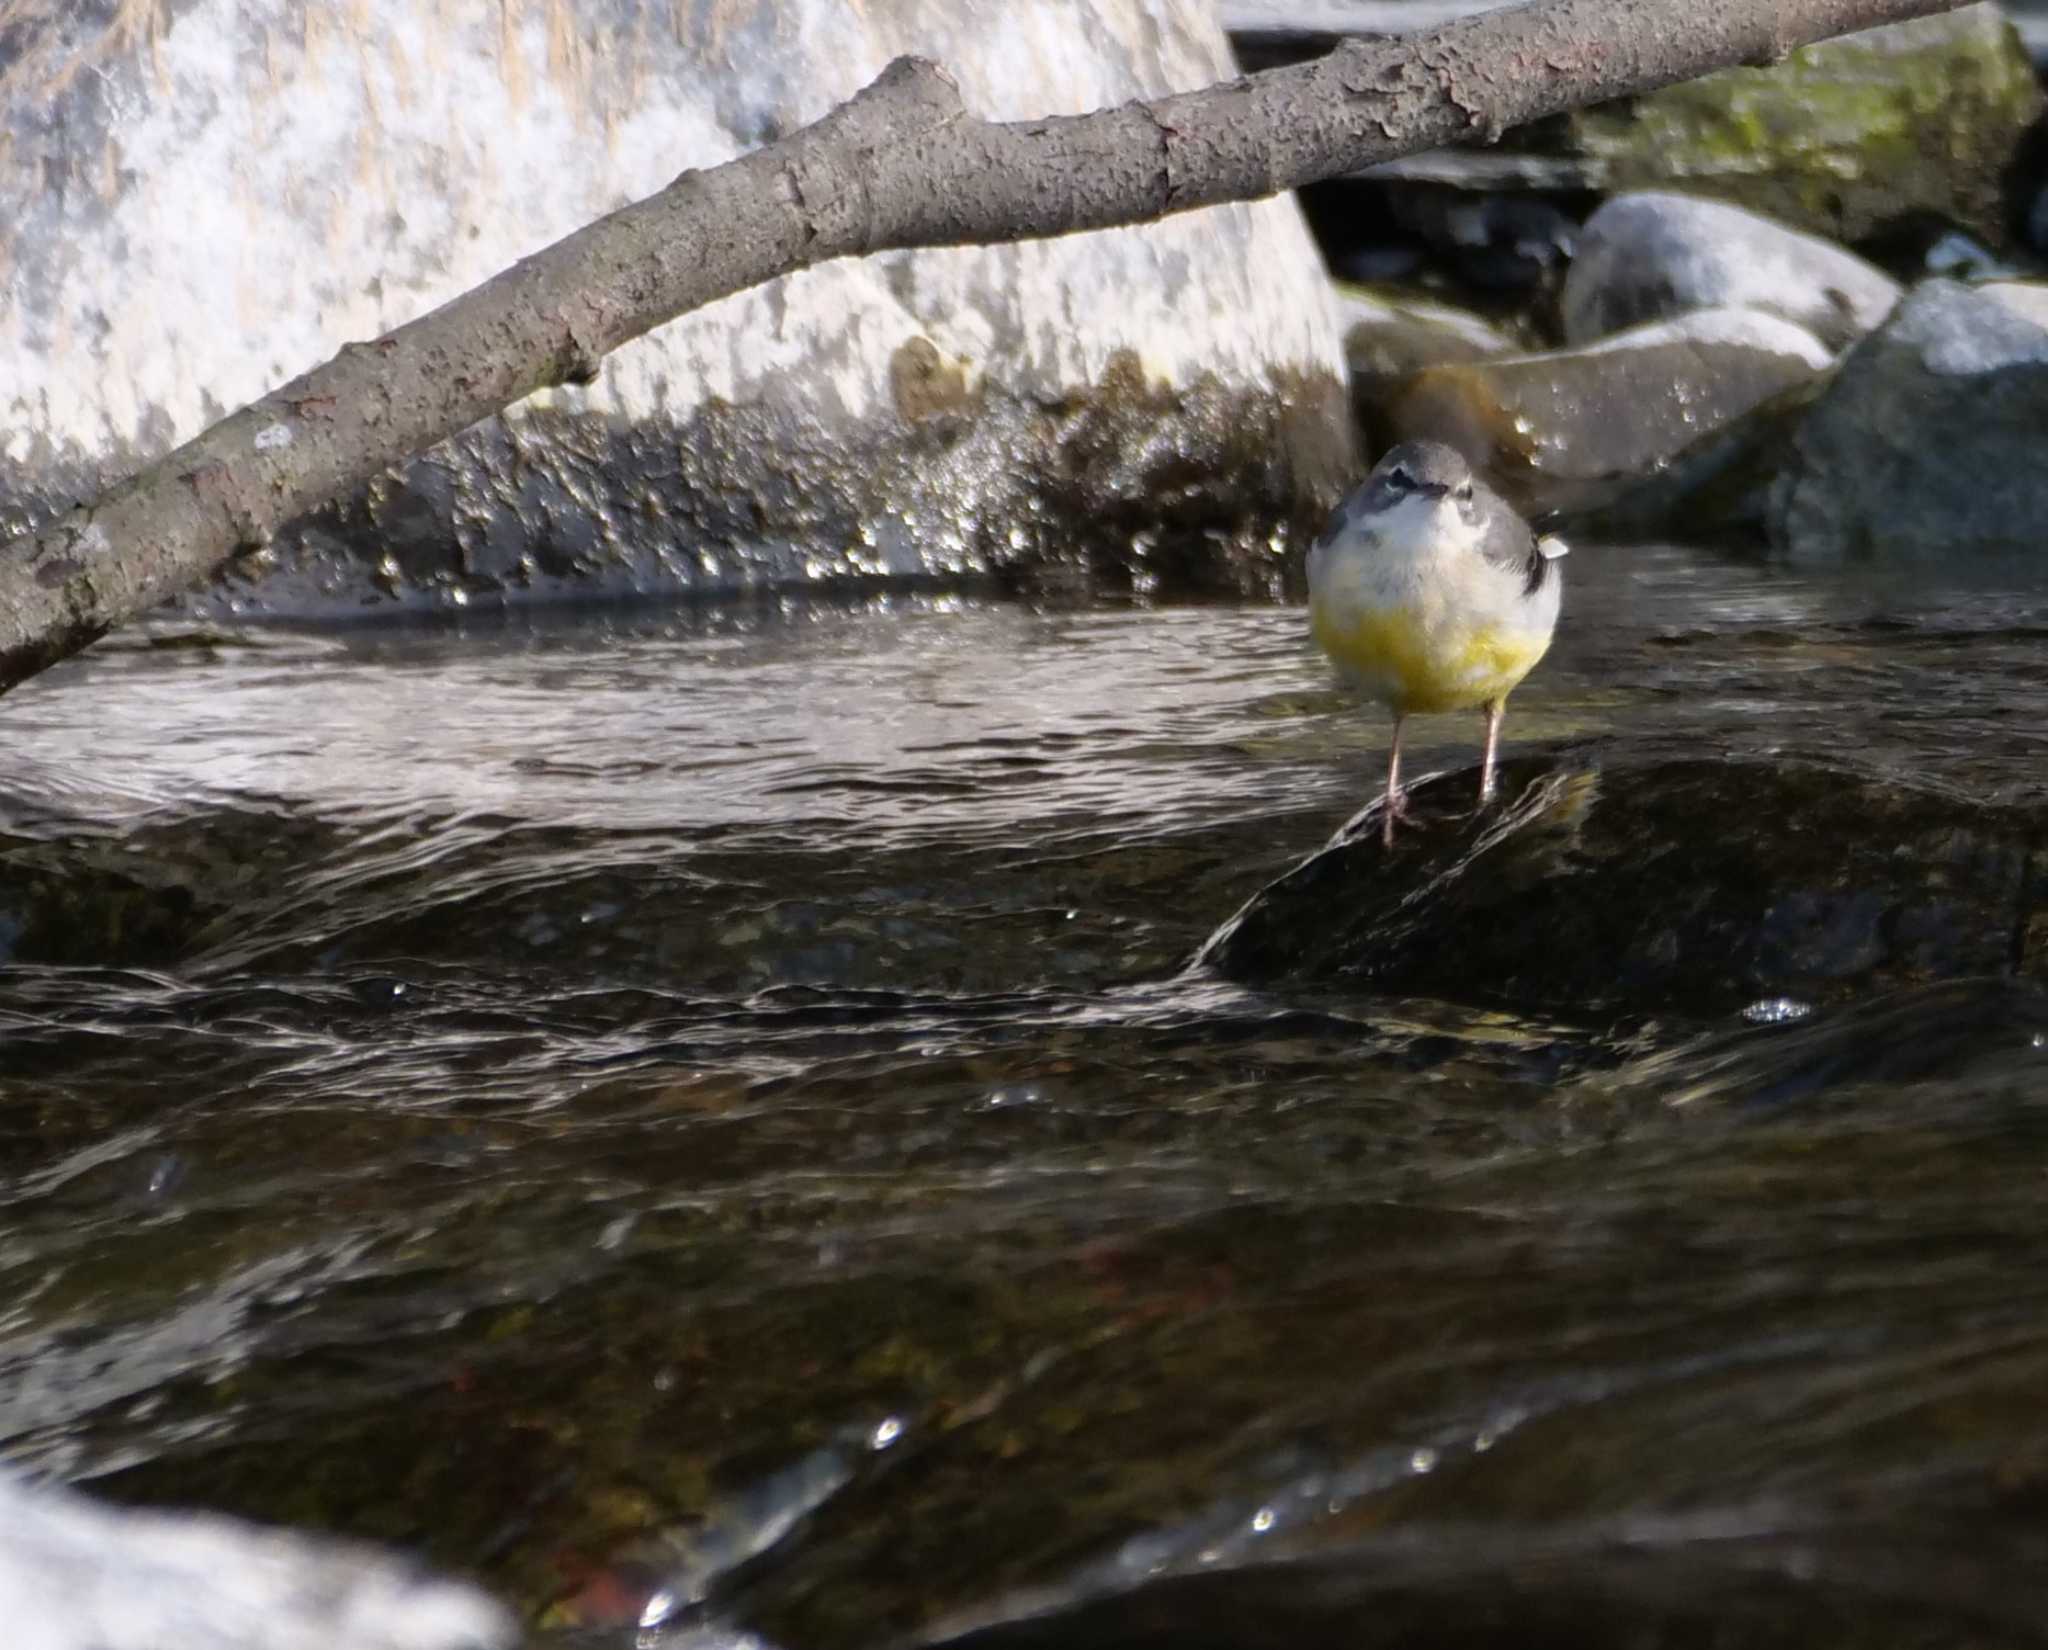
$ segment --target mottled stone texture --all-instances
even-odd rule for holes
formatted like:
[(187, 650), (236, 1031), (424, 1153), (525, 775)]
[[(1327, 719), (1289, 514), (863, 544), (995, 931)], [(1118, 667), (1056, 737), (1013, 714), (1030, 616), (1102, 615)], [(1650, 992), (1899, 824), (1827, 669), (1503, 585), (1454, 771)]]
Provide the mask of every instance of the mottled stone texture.
[(2048, 513), (2048, 464), (2043, 463), (2043, 430), (2048, 427), (2048, 283), (1996, 282), (1973, 286), (1933, 279), (1913, 289), (1882, 326), (1851, 350), (1782, 453), (1769, 495), (1768, 526), (1773, 545), (1795, 562), (1824, 566), (1856, 561), (1958, 563), (1986, 555), (2039, 560)]
[[(165, 450), (337, 349), (419, 314), (602, 213), (813, 120), (905, 51), (945, 62), (974, 112), (999, 119), (1070, 113), (1209, 82), (1233, 72), (1220, 32), (1197, 0), (886, 0), (865, 6), (728, 0), (462, 0), (307, 8), (277, 0), (14, 0), (0, 4), (0, 274), (0, 537)], [(1289, 526), (1312, 519), (1351, 462), (1339, 342), (1325, 277), (1291, 200), (1213, 209), (1155, 225), (1018, 245), (891, 254), (804, 271), (694, 313), (609, 356), (594, 383), (537, 396), (291, 531), (195, 604), (217, 612), (316, 612), (600, 592), (707, 593), (854, 579), (1013, 577), (1093, 589), (1272, 588)]]

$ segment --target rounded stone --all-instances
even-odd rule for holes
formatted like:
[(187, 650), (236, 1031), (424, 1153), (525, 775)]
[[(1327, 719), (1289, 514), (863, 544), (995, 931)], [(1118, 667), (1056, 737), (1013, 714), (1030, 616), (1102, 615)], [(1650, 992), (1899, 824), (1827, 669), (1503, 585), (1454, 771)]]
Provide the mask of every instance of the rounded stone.
[(1457, 447), (1527, 509), (1576, 511), (1592, 508), (1630, 480), (1657, 467), (1766, 402), (1809, 385), (1832, 364), (1827, 349), (1807, 331), (1772, 314), (1746, 309), (1712, 309), (1630, 329), (1576, 348), (1474, 361), (1428, 369), (1409, 378), (1387, 401), (1384, 420), (1391, 439), (1439, 439)]
[(1639, 192), (1613, 198), (1587, 220), (1562, 291), (1561, 310), (1567, 343), (1586, 344), (1628, 327), (1703, 309), (1733, 307), (1773, 314), (1802, 327), (1836, 351), (1878, 325), (1899, 299), (1900, 286), (1880, 270), (1834, 244), (1725, 203), (1665, 192)]
[(1850, 351), (1812, 408), (1800, 419), (1770, 491), (1766, 520), (1774, 546), (1797, 562), (1932, 561), (1983, 555), (2039, 556), (2048, 507), (2048, 466), (2041, 461), (2041, 431), (2048, 426), (2048, 283), (1994, 282), (1975, 286), (1930, 279), (1908, 294), (1884, 325)]

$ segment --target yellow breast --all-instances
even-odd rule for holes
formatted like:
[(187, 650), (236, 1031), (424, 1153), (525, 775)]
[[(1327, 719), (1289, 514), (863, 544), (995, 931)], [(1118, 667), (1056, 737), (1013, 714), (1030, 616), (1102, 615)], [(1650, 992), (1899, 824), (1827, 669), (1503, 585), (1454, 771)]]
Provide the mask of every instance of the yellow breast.
[(1379, 609), (1338, 615), (1319, 606), (1311, 612), (1311, 631), (1320, 648), (1347, 674), (1388, 701), (1398, 713), (1433, 713), (1469, 708), (1505, 697), (1541, 660), (1549, 644), (1548, 634), (1499, 625), (1461, 626), (1429, 623), (1412, 608)]

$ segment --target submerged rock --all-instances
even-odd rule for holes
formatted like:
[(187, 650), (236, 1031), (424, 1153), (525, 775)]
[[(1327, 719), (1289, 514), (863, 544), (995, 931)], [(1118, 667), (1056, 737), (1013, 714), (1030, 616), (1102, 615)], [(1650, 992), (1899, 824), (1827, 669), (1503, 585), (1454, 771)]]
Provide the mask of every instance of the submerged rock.
[(1852, 773), (1785, 764), (1677, 760), (1628, 765), (1526, 758), (1505, 765), (1501, 806), (1473, 815), (1470, 773), (1435, 778), (1412, 791), (1416, 824), (1383, 850), (1375, 804), (1323, 850), (1257, 895), (1204, 949), (1203, 960), (1239, 982), (1354, 982), (1362, 987), (1573, 1013), (1733, 1014), (1762, 998), (1790, 996), (1818, 1006), (1882, 986), (2012, 971), (2016, 936), (2045, 891), (2030, 879), (2029, 855), (2038, 822), (1951, 796)]
[(1622, 329), (1702, 309), (1734, 307), (1772, 313), (1805, 329), (1834, 350), (1877, 327), (1896, 302), (1902, 289), (1888, 275), (1838, 246), (1725, 203), (1660, 191), (1620, 195), (1602, 206), (1586, 223), (1562, 292), (1561, 309), (1567, 343), (1586, 344)]
[[(574, 8), (424, 8), (387, 1), (290, 18), (234, 0), (187, 0), (136, 28), (126, 8), (21, 0), (0, 32), (0, 257), (14, 302), (0, 307), (0, 537), (153, 458), (294, 373), (435, 306), (607, 211), (812, 121), (908, 50), (944, 61), (977, 113), (1012, 119), (1076, 112), (1227, 78), (1233, 64), (1213, 16), (1193, 0), (889, 0), (852, 9), (822, 1), (687, 8), (656, 24), (640, 0), (599, 0)], [(323, 613), (543, 597), (1007, 576), (1079, 579), (1112, 587), (1265, 590), (1279, 577), (1285, 527), (1315, 520), (1352, 462), (1338, 339), (1326, 274), (1290, 199), (1197, 212), (1156, 225), (1021, 244), (846, 259), (731, 296), (613, 353), (593, 384), (538, 394), (301, 524), (196, 606), (209, 614)]]
[(1915, 288), (1880, 329), (1851, 350), (1813, 409), (1798, 423), (1770, 497), (1767, 525), (1774, 544), (1797, 561), (1830, 562), (1868, 558), (1939, 558), (1986, 553), (2039, 554), (2048, 517), (2048, 465), (2042, 462), (2042, 431), (2048, 428), (2048, 284), (1993, 283), (1972, 287), (1935, 279)]
[(1748, 1006), (1742, 1026), (1720, 1026), (1679, 1044), (1642, 1054), (1613, 1070), (1594, 1072), (1580, 1086), (1580, 1099), (1642, 1101), (1664, 1106), (1784, 1104), (1856, 1085), (1900, 1085), (1938, 1080), (1992, 1083), (2009, 1078), (2032, 1084), (2048, 1073), (2048, 990), (2033, 980), (1977, 976), (1889, 990), (1821, 1014), (1796, 998), (1769, 998)]
[(1661, 465), (1696, 441), (1770, 399), (1810, 384), (1832, 364), (1828, 350), (1808, 332), (1776, 316), (1752, 310), (1714, 309), (1632, 329), (1583, 347), (1429, 369), (1408, 380), (1385, 411), (1394, 439), (1433, 438), (1455, 445), (1530, 509), (1582, 509), (1600, 501), (1631, 477)]

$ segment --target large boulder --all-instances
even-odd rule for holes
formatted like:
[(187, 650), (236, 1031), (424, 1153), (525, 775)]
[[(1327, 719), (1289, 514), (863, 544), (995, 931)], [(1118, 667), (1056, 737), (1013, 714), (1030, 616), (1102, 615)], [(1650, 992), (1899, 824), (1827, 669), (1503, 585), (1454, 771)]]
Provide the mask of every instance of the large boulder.
[[(1522, 757), (1503, 766), (1501, 806), (1474, 814), (1469, 772), (1414, 787), (1414, 824), (1386, 851), (1371, 807), (1329, 846), (1257, 895), (1205, 948), (1204, 959), (1230, 978), (1254, 984), (1317, 982), (1572, 1014), (1729, 1014), (1760, 1000), (1788, 996), (1816, 1006), (1884, 987), (2013, 971), (2015, 941), (2048, 898), (2029, 861), (2041, 820), (1849, 771), (1704, 759), (1614, 762), (1588, 757), (1556, 763)], [(2031, 940), (2021, 969), (2044, 972)]]
[[(556, 7), (283, 6), (275, 0), (189, 0), (158, 8), (16, 0), (0, 33), (0, 263), (12, 302), (0, 307), (0, 537), (151, 458), (339, 348), (420, 314), (605, 212), (815, 119), (905, 51), (943, 61), (976, 112), (1004, 119), (1064, 114), (1208, 83), (1233, 72), (1223, 35), (1200, 0), (881, 0), (856, 8), (815, 0), (655, 11), (635, 0)], [(594, 384), (536, 395), (302, 524), (200, 607), (278, 612), (528, 598), (560, 590), (727, 592), (761, 586), (1079, 570), (1123, 587), (1186, 583), (1265, 589), (1279, 576), (1275, 526), (1313, 520), (1352, 463), (1339, 342), (1327, 280), (1294, 203), (1278, 200), (1034, 244), (876, 256), (802, 272), (682, 318), (610, 356)]]
[(1777, 66), (1726, 70), (1640, 98), (1599, 106), (1571, 116), (1569, 146), (1612, 190), (1682, 184), (1836, 240), (1855, 241), (1912, 212), (1945, 217), (1996, 243), (2005, 240), (2010, 222), (2003, 169), (2044, 104), (2031, 64), (1999, 6), (1986, 2), (1806, 46)]
[(1606, 202), (1583, 227), (1560, 300), (1566, 342), (1584, 344), (1634, 325), (1669, 319), (1693, 310), (1727, 307), (1756, 309), (1795, 323), (1837, 350), (1878, 326), (1900, 297), (1900, 286), (1882, 271), (1836, 245), (1725, 203), (1668, 192), (1648, 191), (1622, 195)]
[(2040, 554), (2048, 512), (2048, 462), (2044, 462), (2043, 431), (2048, 429), (2048, 285), (2004, 282), (1972, 286), (1936, 279), (1914, 289), (1881, 328), (1853, 349), (1787, 443), (1768, 503), (1768, 529), (1774, 544), (1796, 561), (1826, 563), (1857, 559), (1953, 558), (1988, 553)]

